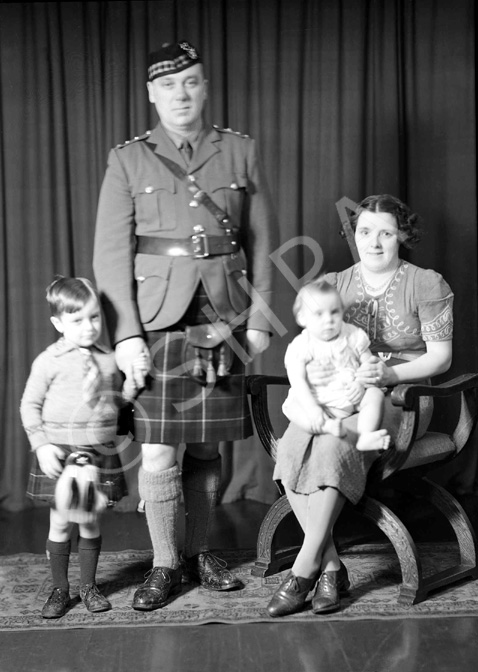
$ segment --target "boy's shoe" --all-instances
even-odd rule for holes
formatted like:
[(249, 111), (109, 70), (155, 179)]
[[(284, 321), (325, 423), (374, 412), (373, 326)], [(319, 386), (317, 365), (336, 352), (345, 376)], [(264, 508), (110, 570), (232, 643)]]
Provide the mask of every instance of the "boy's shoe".
[(55, 587), (44, 605), (42, 611), (42, 617), (46, 619), (52, 619), (59, 618), (65, 615), (70, 602), (69, 592)]
[(80, 585), (80, 597), (88, 610), (93, 613), (106, 611), (112, 608), (111, 604), (100, 592), (96, 584), (95, 583)]

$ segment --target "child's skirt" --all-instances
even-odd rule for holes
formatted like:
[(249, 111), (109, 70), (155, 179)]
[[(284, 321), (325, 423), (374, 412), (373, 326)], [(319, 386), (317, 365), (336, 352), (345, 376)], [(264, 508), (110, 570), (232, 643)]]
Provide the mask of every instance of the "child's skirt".
[[(79, 451), (88, 453), (92, 457), (94, 465), (98, 468), (99, 474), (98, 489), (108, 497), (108, 506), (112, 506), (128, 493), (122, 465), (115, 444), (111, 443), (92, 446), (74, 446), (63, 444), (55, 444), (65, 452), (65, 460), (71, 452)], [(57, 479), (50, 479), (41, 471), (36, 453), (32, 454), (32, 464), (27, 487), (27, 496), (34, 500), (45, 501), (54, 507)]]

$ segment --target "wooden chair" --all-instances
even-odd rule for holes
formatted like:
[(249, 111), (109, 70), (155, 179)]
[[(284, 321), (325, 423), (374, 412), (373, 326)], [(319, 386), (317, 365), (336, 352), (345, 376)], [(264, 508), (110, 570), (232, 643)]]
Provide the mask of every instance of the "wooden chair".
[[(408, 606), (422, 601), (431, 591), (465, 578), (478, 578), (477, 554), (478, 550), (477, 538), (469, 519), (459, 502), (444, 488), (428, 479), (426, 475), (431, 469), (455, 458), (469, 441), (477, 418), (478, 408), (478, 374), (465, 374), (441, 385), (401, 384), (392, 391), (392, 403), (403, 408), (399, 431), (394, 445), (377, 459), (368, 475), (366, 492), (354, 509), (377, 525), (393, 545), (400, 563), (402, 578), (398, 602)], [(406, 474), (406, 485), (409, 493), (426, 499), (448, 520), (456, 536), (460, 558), (459, 563), (431, 576), (424, 575), (417, 547), (408, 529), (398, 515), (376, 497), (377, 486), (399, 473)], [(270, 508), (260, 528), (257, 546), (257, 558), (253, 571), (255, 575), (266, 576), (291, 566), (299, 550), (298, 546), (277, 548), (276, 538), (279, 525), (292, 512), (285, 494), (281, 491), (281, 496)], [(271, 458), (275, 460), (278, 440), (270, 419), (268, 403), (268, 392), (270, 387), (289, 385), (286, 377), (252, 375), (247, 378), (254, 421), (258, 436)], [(439, 398), (458, 396), (459, 415), (455, 428), (450, 434), (428, 431), (416, 441), (419, 397), (424, 395)]]

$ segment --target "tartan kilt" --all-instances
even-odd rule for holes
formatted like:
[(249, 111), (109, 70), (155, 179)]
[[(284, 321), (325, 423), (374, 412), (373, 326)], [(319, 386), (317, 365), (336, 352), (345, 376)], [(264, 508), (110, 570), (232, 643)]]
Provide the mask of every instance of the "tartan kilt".
[[(65, 459), (71, 453), (77, 451), (87, 452), (92, 455), (94, 464), (99, 468), (99, 478), (98, 489), (105, 493), (112, 505), (128, 494), (125, 477), (115, 443), (109, 443), (104, 445), (94, 446), (79, 446), (63, 444), (57, 444), (65, 453)], [(32, 454), (31, 468), (26, 491), (27, 496), (33, 500), (45, 501), (54, 507), (57, 479), (48, 478), (41, 470), (36, 453)]]
[[(146, 340), (152, 354), (153, 371), (146, 386), (133, 404), (134, 438), (141, 443), (161, 443), (173, 445), (181, 443), (201, 443), (240, 440), (253, 434), (245, 381), (245, 365), (241, 358), (234, 352), (230, 375), (204, 387), (190, 377), (183, 362), (183, 347), (186, 336), (184, 330), (165, 330), (146, 333)], [(246, 336), (245, 330), (234, 331), (234, 337), (240, 346), (245, 350)]]

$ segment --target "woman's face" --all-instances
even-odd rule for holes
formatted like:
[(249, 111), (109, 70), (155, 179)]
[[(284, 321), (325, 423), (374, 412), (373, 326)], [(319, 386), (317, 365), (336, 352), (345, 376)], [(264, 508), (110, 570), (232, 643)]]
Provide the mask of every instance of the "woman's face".
[(381, 212), (372, 212), (364, 211), (358, 217), (355, 234), (355, 238), (361, 262), (366, 269), (375, 272), (384, 272), (392, 270), (396, 267), (399, 257), (400, 236), (395, 217), (391, 213)]

